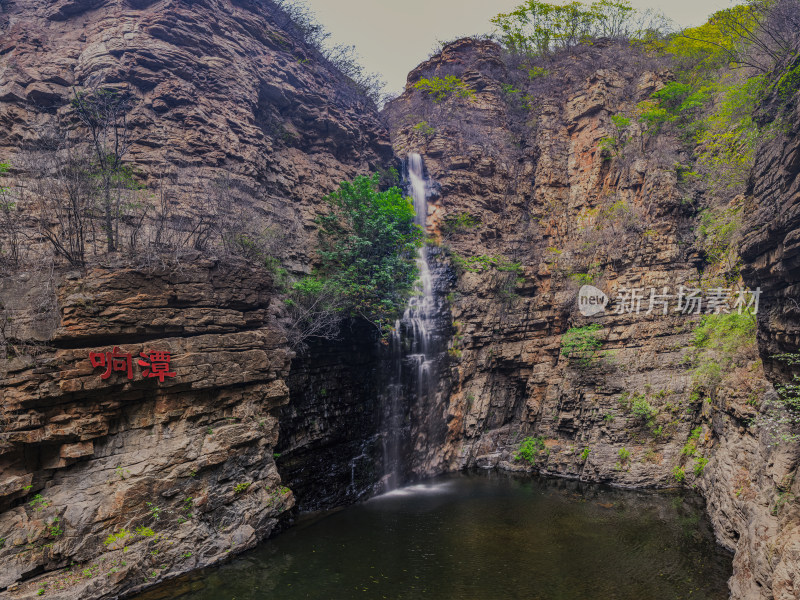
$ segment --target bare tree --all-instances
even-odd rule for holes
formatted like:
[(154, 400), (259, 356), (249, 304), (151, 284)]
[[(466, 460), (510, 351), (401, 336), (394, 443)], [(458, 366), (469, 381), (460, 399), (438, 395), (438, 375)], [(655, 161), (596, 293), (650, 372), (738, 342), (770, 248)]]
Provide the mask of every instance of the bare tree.
[(75, 90), (72, 104), (74, 117), (87, 131), (91, 149), (93, 168), (99, 182), (100, 194), (108, 252), (114, 252), (119, 244), (119, 219), (123, 190), (131, 188), (133, 183), (132, 173), (122, 162), (130, 147), (130, 143), (127, 113), (132, 107), (132, 102), (121, 92), (109, 89), (96, 88), (86, 91)]
[(87, 251), (94, 240), (92, 217), (97, 198), (97, 185), (91, 174), (91, 159), (84, 150), (76, 146), (67, 130), (57, 126), (41, 136), (30, 149), (20, 155), (20, 165), (26, 173), (24, 184), (19, 188), (21, 196), (27, 200), (26, 204), (37, 217), (38, 233), (49, 242), (56, 254), (62, 256), (72, 264), (77, 266), (85, 264)]
[[(0, 183), (0, 222), (3, 230), (0, 239), (0, 263), (14, 268), (19, 262), (20, 234), (20, 218), (16, 199), (9, 188)], [(10, 166), (6, 163), (0, 163), (0, 177), (4, 177), (8, 173)]]
[(729, 63), (751, 68), (763, 73), (769, 72), (789, 55), (800, 51), (800, 2), (796, 0), (751, 0), (747, 3), (722, 12), (714, 16), (714, 22), (722, 34), (723, 42), (699, 37), (684, 31), (683, 37), (709, 46), (720, 52)]
[(279, 266), (285, 239), (282, 232), (274, 223), (271, 215), (259, 210), (254, 205), (253, 193), (226, 173), (214, 181), (209, 193), (210, 205), (209, 214), (214, 216), (209, 221), (209, 236), (213, 235), (221, 246), (222, 253), (229, 256), (237, 256), (255, 263), (259, 263), (273, 271)]
[(329, 282), (311, 277), (291, 284), (286, 302), (287, 318), (284, 322), (284, 329), (291, 348), (298, 352), (304, 352), (311, 340), (334, 340), (339, 337), (345, 303), (342, 294)]

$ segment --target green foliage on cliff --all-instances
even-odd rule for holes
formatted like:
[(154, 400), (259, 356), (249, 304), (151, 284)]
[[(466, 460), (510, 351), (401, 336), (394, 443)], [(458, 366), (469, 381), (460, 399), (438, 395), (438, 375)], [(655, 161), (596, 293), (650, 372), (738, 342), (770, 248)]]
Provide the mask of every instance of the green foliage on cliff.
[(416, 82), (413, 87), (418, 90), (425, 92), (432, 97), (435, 103), (440, 103), (452, 96), (464, 99), (470, 99), (474, 97), (474, 92), (459, 78), (453, 75), (448, 75), (443, 78), (437, 76), (430, 78), (423, 78)]
[(442, 234), (447, 237), (455, 234), (464, 232), (479, 227), (480, 221), (477, 217), (467, 212), (459, 212), (461, 213), (452, 214), (445, 217), (441, 227)]
[(154, 530), (152, 528), (144, 526), (138, 526), (135, 530), (136, 534), (146, 538), (154, 537), (156, 535)]
[[(415, 213), (410, 199), (404, 196), (400, 188), (394, 187), (380, 192), (378, 174), (370, 177), (360, 176), (349, 182), (342, 182), (339, 189), (325, 198), (331, 209), (330, 214), (318, 217), (317, 222), (320, 227), (320, 277), (334, 287), (345, 301), (344, 311), (352, 316), (362, 317), (384, 332), (403, 309), (411, 291), (416, 274), (414, 253), (422, 245), (423, 231), (414, 222)], [(302, 285), (321, 286), (321, 282), (311, 282)]]
[(536, 463), (537, 459), (541, 456), (547, 456), (548, 452), (543, 437), (526, 437), (522, 442), (514, 456), (515, 461), (524, 460), (532, 465)]
[(800, 421), (800, 376), (797, 372), (797, 368), (800, 364), (800, 352), (791, 352), (772, 356), (772, 358), (785, 364), (792, 372), (790, 380), (775, 386), (778, 396), (777, 401), (768, 401), (764, 403), (762, 413), (756, 422), (769, 434), (773, 446), (782, 443), (795, 443), (800, 442), (800, 434), (796, 432)]
[(103, 543), (105, 546), (109, 546), (117, 541), (121, 541), (128, 537), (131, 534), (129, 530), (123, 528), (118, 532), (109, 534)]
[(697, 427), (691, 431), (686, 443), (681, 452), (681, 456), (694, 457), (697, 451), (697, 447), (698, 441), (702, 432), (702, 427)]
[(495, 269), (502, 272), (512, 272), (521, 277), (523, 270), (521, 263), (512, 261), (502, 256), (497, 256), (477, 255), (468, 257), (464, 257), (450, 249), (450, 254), (453, 265), (458, 272), (480, 272), (491, 269)]
[[(783, 384), (776, 387), (780, 398), (783, 404), (791, 410), (800, 413), (800, 378), (797, 374), (793, 374), (792, 381)], [(800, 365), (800, 353), (783, 353), (785, 354), (774, 355), (773, 358), (793, 367)]]
[(742, 213), (741, 206), (735, 205), (724, 207), (713, 207), (703, 210), (700, 214), (699, 224), (697, 228), (697, 245), (703, 252), (712, 274), (721, 273), (723, 278), (731, 284), (739, 278), (739, 271), (740, 259), (738, 253), (738, 243), (742, 226)]
[(758, 146), (775, 134), (776, 124), (759, 127), (753, 116), (763, 98), (766, 87), (766, 76), (760, 75), (748, 78), (731, 75), (717, 83), (714, 107), (698, 127), (696, 136), (698, 169), (702, 174), (709, 189), (720, 197), (726, 197), (743, 191), (747, 177), (755, 161), (755, 153)]
[(736, 37), (731, 33), (732, 26), (738, 22), (752, 27), (754, 14), (751, 6), (745, 4), (715, 12), (704, 25), (683, 30), (680, 35), (674, 36), (662, 45), (663, 50), (676, 58), (680, 66), (685, 72), (692, 71), (698, 73), (725, 67), (732, 59), (738, 50)]
[(628, 141), (627, 137), (627, 132), (632, 120), (624, 115), (612, 115), (611, 120), (614, 129), (612, 135), (602, 138), (599, 144), (600, 149), (609, 153), (609, 155), (616, 157), (620, 155)]
[(704, 316), (694, 332), (690, 357), (694, 385), (712, 395), (727, 372), (748, 360), (755, 358), (756, 315), (732, 313), (730, 314), (711, 314)]
[(778, 80), (775, 85), (779, 99), (784, 102), (790, 101), (800, 88), (800, 64), (796, 64), (785, 71)]
[(436, 131), (427, 121), (421, 121), (414, 125), (412, 129), (422, 135), (423, 138), (428, 139), (434, 135)]
[(583, 327), (571, 328), (562, 336), (561, 345), (561, 355), (568, 358), (570, 361), (582, 366), (588, 366), (598, 357), (600, 348), (602, 344), (600, 337), (601, 324), (594, 323)]
[(700, 477), (702, 474), (706, 465), (707, 465), (710, 459), (703, 457), (697, 457), (694, 464), (693, 469), (695, 476)]
[(638, 120), (646, 126), (646, 133), (655, 134), (659, 132), (663, 124), (673, 121), (681, 131), (686, 139), (693, 139), (701, 125), (698, 120), (701, 111), (709, 99), (711, 92), (711, 87), (706, 85), (693, 85), (673, 80), (651, 95), (651, 99), (640, 103), (638, 107)]
[(588, 42), (593, 38), (631, 39), (644, 37), (653, 25), (642, 18), (627, 0), (599, 0), (588, 5), (577, 1), (562, 3), (552, 3), (535, 0), (528, 0), (510, 12), (499, 14), (490, 20), (496, 26), (501, 43), (511, 51), (531, 56), (542, 55)]
[(649, 424), (653, 418), (657, 415), (657, 410), (651, 405), (643, 394), (635, 395), (632, 402), (631, 409), (632, 414), (643, 422)]

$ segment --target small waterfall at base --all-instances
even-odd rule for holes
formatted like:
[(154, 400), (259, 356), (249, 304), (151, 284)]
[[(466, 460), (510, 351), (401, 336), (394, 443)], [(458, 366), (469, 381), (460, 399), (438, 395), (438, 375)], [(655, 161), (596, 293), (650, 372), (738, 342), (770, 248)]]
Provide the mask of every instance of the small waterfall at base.
[[(406, 465), (403, 460), (411, 452), (411, 406), (428, 406), (432, 394), (436, 394), (437, 380), (438, 335), (436, 328), (436, 308), (431, 271), (428, 262), (428, 247), (424, 245), (418, 251), (416, 260), (418, 275), (411, 298), (401, 320), (397, 321), (391, 338), (392, 368), (390, 383), (387, 392), (388, 400), (384, 414), (384, 491), (394, 489), (400, 484)], [(415, 222), (425, 230), (427, 222), (430, 183), (425, 176), (422, 156), (413, 152), (408, 156), (406, 166), (408, 188), (412, 197), (415, 211)]]

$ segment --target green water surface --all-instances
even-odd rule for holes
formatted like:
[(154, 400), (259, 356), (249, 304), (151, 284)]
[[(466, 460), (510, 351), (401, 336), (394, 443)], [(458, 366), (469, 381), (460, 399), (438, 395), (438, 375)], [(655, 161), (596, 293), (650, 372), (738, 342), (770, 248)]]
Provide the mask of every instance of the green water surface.
[(158, 595), (196, 600), (316, 599), (551, 600), (725, 600), (728, 596), (726, 581), (731, 573), (731, 555), (717, 546), (696, 495), (630, 491), (561, 480), (519, 479), (496, 475), (456, 475), (399, 490), (361, 504), (308, 519), (226, 565), (203, 572), (201, 576), (165, 585)]

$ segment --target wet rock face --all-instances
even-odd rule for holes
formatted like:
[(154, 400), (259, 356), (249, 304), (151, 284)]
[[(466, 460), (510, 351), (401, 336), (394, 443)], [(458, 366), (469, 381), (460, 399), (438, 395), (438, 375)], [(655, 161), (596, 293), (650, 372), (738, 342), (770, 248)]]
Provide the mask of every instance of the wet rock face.
[(277, 463), (286, 484), (299, 496), (299, 510), (317, 510), (350, 504), (379, 489), (383, 470), (382, 410), (385, 391), (385, 373), (388, 358), (378, 342), (373, 328), (363, 324), (344, 328), (341, 340), (312, 343), (308, 350), (295, 358), (288, 379), (290, 402), (281, 408)]
[[(61, 325), (48, 343), (30, 341), (26, 353), (0, 361), (3, 385), (2, 434), (0, 441), (0, 554), (3, 564), (0, 586), (24, 595), (41, 586), (69, 597), (91, 597), (134, 590), (189, 569), (213, 563), (264, 540), (277, 524), (279, 515), (294, 504), (293, 494), (283, 487), (272, 456), (278, 435), (278, 412), (289, 399), (286, 383), (291, 357), (281, 330), (275, 324), (277, 301), (266, 276), (259, 280), (246, 268), (223, 268), (199, 261), (179, 272), (148, 273), (124, 268), (95, 268), (82, 275), (72, 274), (56, 284), (56, 302), (61, 308)], [(89, 353), (111, 351), (112, 345), (133, 356), (133, 380), (124, 372), (114, 372), (104, 381), (104, 368), (92, 368)], [(135, 359), (151, 350), (169, 351), (172, 377), (144, 379)], [(194, 314), (206, 301), (216, 308), (203, 317)], [(50, 572), (36, 583), (17, 583), (39, 572)], [(26, 312), (12, 303), (13, 315)]]

